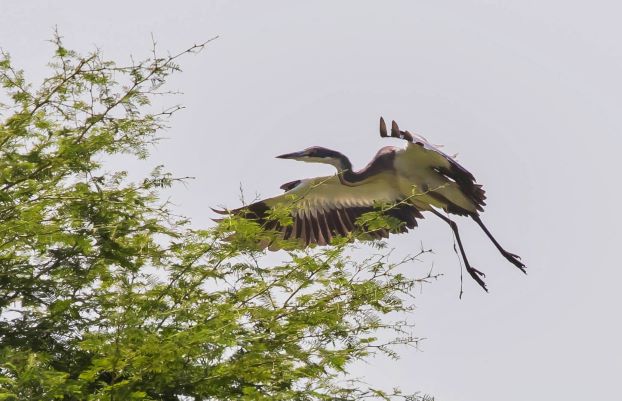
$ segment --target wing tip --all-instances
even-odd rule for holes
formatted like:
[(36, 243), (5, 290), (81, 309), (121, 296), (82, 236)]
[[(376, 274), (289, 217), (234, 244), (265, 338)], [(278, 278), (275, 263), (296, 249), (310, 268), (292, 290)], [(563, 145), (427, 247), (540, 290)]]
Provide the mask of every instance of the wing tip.
[(385, 121), (381, 115), (380, 120), (380, 136), (383, 137), (388, 137), (387, 128)]
[(280, 190), (281, 189), (287, 192), (293, 189), (299, 185), (303, 181), (301, 180), (296, 180), (288, 182), (280, 186)]
[(391, 127), (391, 136), (397, 138), (401, 137), (400, 136), (400, 132), (399, 127), (395, 120), (392, 120)]
[(231, 213), (228, 210), (224, 209), (217, 209), (210, 207), (211, 210), (216, 213), (220, 215), (227, 215)]

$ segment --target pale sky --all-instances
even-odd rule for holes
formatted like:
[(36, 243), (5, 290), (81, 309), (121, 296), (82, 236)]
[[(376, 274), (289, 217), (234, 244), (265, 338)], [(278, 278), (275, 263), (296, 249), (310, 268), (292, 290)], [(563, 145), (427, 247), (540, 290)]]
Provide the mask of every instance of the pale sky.
[[(616, 248), (621, 245), (619, 168), (622, 92), (622, 5), (615, 1), (336, 1), (6, 1), (0, 2), (0, 44), (32, 78), (41, 78), (52, 49), (47, 41), (57, 25), (68, 47), (87, 52), (97, 46), (109, 57), (120, 60), (147, 55), (153, 33), (161, 49), (175, 51), (220, 34), (204, 53), (181, 60), (184, 71), (172, 80), (172, 87), (185, 93), (175, 100), (188, 107), (173, 119), (166, 140), (155, 149), (148, 165), (164, 164), (177, 175), (197, 177), (185, 188), (180, 186), (172, 196), (181, 211), (199, 226), (211, 225), (209, 206), (237, 206), (240, 182), (248, 193), (269, 196), (280, 193), (279, 185), (290, 180), (332, 173), (331, 167), (274, 159), (276, 155), (318, 145), (340, 150), (362, 168), (382, 145), (392, 144), (378, 137), (377, 122), (380, 115), (445, 147), (446, 153), (455, 154), (487, 190), (488, 204), (483, 219), (505, 248), (522, 256), (530, 272), (526, 277), (504, 260), (473, 221), (458, 219), (466, 249), (474, 266), (486, 272), (490, 293), (485, 295), (472, 280), (465, 279), (465, 296), (459, 301), (459, 265), (448, 226), (431, 215), (412, 233), (393, 237), (388, 243), (404, 254), (418, 250), (420, 242), (436, 251), (422, 263), (411, 265), (415, 276), (432, 266), (445, 275), (418, 294), (415, 335), (427, 338), (418, 350), (400, 348), (401, 360), (372, 359), (352, 372), (378, 385), (428, 393), (442, 401), (607, 400), (618, 398), (622, 361), (622, 264)], [(124, 166), (136, 172), (146, 167), (137, 163)]]

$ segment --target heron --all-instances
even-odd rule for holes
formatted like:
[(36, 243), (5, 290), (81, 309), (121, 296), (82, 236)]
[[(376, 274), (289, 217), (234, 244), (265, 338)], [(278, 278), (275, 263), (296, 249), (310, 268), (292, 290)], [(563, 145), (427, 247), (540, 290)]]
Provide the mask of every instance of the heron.
[[(369, 230), (368, 234), (373, 238), (386, 238), (391, 233), (402, 233), (416, 227), (424, 212), (433, 214), (449, 225), (453, 233), (467, 272), (484, 290), (489, 291), (484, 281), (485, 274), (471, 265), (464, 248), (457, 225), (448, 215), (467, 216), (474, 220), (502, 255), (512, 264), (526, 274), (526, 267), (518, 255), (506, 251), (495, 238), (480, 218), (486, 199), (485, 192), (469, 171), (422, 136), (408, 131), (402, 131), (396, 122), (392, 121), (390, 132), (381, 116), (379, 131), (382, 138), (392, 137), (406, 141), (406, 146), (402, 148), (387, 146), (381, 148), (367, 166), (356, 172), (347, 156), (337, 151), (318, 146), (313, 146), (301, 151), (281, 155), (276, 158), (327, 164), (336, 168), (337, 175), (296, 180), (282, 185), (283, 194), (258, 201), (234, 210), (212, 210), (221, 214), (229, 213), (254, 219), (279, 233), (282, 238), (298, 240), (302, 246), (329, 244), (334, 236), (345, 236), (357, 230), (357, 219), (368, 212), (377, 210), (379, 204), (394, 205), (385, 209), (385, 214), (394, 218), (401, 223), (397, 228)], [(289, 204), (293, 224), (283, 226), (268, 217), (269, 211), (277, 206)]]

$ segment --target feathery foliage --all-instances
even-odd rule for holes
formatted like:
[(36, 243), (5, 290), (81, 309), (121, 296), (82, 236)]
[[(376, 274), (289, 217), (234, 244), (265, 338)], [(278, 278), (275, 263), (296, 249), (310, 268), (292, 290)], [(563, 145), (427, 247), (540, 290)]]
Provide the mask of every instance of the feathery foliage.
[(162, 88), (170, 74), (179, 71), (178, 57), (204, 49), (205, 42), (176, 55), (161, 57), (154, 51), (152, 57), (123, 66), (104, 59), (99, 51), (84, 56), (66, 48), (58, 35), (52, 41), (55, 53), (50, 64), (50, 75), (35, 88), (4, 52), (0, 57), (0, 83), (4, 89), (0, 105), (0, 400), (344, 400), (408, 398), (397, 390), (383, 392), (347, 375), (348, 365), (380, 351), (396, 358), (393, 344), (415, 344), (408, 322), (391, 322), (386, 315), (412, 310), (411, 293), (413, 286), (432, 277), (410, 278), (400, 272), (400, 266), (416, 257), (392, 262), (387, 251), (377, 242), (375, 254), (363, 260), (352, 257), (351, 244), (346, 238), (320, 249), (283, 251), (284, 262), (267, 266), (255, 244), (272, 235), (251, 221), (230, 217), (212, 229), (192, 230), (187, 219), (176, 216), (158, 194), (177, 180), (160, 168), (141, 181), (130, 182), (123, 171), (106, 171), (107, 156), (123, 153), (143, 158), (168, 119), (180, 106), (153, 113), (149, 102), (155, 94), (168, 93)]

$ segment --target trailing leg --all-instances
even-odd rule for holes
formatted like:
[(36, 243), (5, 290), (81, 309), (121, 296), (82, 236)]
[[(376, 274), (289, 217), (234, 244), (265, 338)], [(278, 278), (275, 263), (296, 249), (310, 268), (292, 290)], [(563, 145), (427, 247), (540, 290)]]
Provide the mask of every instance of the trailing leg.
[(432, 208), (431, 212), (440, 218), (448, 224), (451, 228), (454, 234), (458, 244), (462, 257), (464, 261), (466, 270), (477, 283), (487, 292), (488, 292), (486, 285), (482, 278), (485, 278), (485, 274), (482, 272), (472, 267), (469, 262), (463, 247), (458, 230), (457, 224), (455, 222)]
[(503, 256), (510, 262), (520, 269), (524, 273), (526, 274), (526, 266), (520, 261), (520, 257), (505, 250), (495, 239), (487, 228), (483, 223), (478, 215), (471, 215), (471, 218), (479, 225), (496, 247)]

